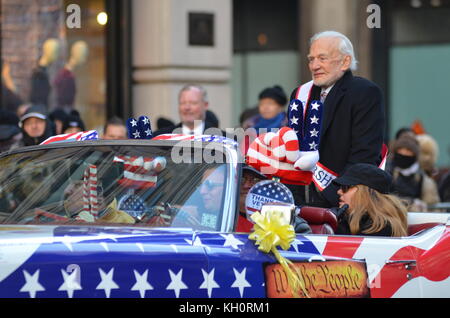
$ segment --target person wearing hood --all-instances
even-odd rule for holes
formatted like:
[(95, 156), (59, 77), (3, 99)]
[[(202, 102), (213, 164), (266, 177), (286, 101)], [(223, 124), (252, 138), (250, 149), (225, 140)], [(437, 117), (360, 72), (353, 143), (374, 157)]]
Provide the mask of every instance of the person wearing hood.
[(21, 146), (27, 146), (38, 145), (45, 140), (53, 135), (54, 135), (53, 126), (49, 120), (47, 114), (47, 112), (44, 105), (36, 104), (29, 107), (20, 120), (20, 124), (22, 131), (23, 136)]
[(387, 166), (387, 170), (393, 175), (393, 191), (399, 196), (409, 202), (408, 211), (427, 211), (427, 205), (431, 205), (440, 202), (437, 185), (435, 181), (428, 176), (421, 168), (419, 162), (420, 148), (418, 140), (414, 136), (404, 135), (393, 142), (392, 152), (392, 159)]

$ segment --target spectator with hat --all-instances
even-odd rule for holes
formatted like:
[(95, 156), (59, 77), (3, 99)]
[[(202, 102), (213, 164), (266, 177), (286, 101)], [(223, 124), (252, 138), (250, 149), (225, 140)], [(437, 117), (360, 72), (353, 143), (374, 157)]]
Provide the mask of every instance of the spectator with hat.
[(399, 198), (394, 195), (389, 194), (392, 186), (392, 179), (391, 175), (374, 165), (362, 163), (358, 163), (349, 167), (343, 175), (333, 180), (334, 185), (339, 187), (338, 193), (339, 197), (339, 209), (336, 213), (338, 218), (339, 224), (336, 234), (351, 235), (386, 236), (391, 236), (398, 237), (407, 235), (407, 211), (405, 206)]
[(76, 133), (77, 132), (85, 131), (85, 127), (84, 123), (79, 114), (76, 110), (73, 110), (66, 118), (64, 122), (63, 123), (62, 130), (62, 134)]
[(23, 139), (22, 137), (21, 146), (30, 146), (39, 144), (54, 134), (53, 127), (51, 123), (48, 118), (45, 106), (39, 104), (35, 104), (29, 107), (20, 120), (20, 125), (22, 129)]
[(259, 93), (258, 100), (259, 98), (258, 107), (258, 114), (246, 120), (242, 126), (246, 128), (252, 128), (256, 129), (256, 133), (260, 135), (260, 129), (266, 129), (266, 131), (271, 129), (280, 128), (288, 124), (287, 117), (285, 112), (285, 108), (287, 101), (287, 97), (282, 87), (275, 85), (275, 86), (266, 88)]
[(18, 125), (19, 124), (19, 120), (18, 116), (14, 113), (8, 110), (0, 109), (0, 152), (11, 150), (15, 148), (19, 147), (21, 138), (22, 138), (22, 134), (20, 129)]
[(438, 188), (436, 182), (431, 178), (421, 169), (419, 161), (420, 153), (420, 146), (416, 137), (409, 135), (403, 135), (392, 143), (392, 158), (387, 166), (387, 170), (393, 175), (393, 192), (405, 200), (409, 203), (408, 211), (427, 211), (427, 205), (438, 203), (440, 201), (439, 197)]
[(59, 108), (57, 109), (56, 109), (49, 114), (49, 118), (53, 123), (55, 127), (55, 134), (57, 135), (62, 134), (62, 131), (63, 125), (66, 120), (68, 116), (68, 115), (63, 109)]

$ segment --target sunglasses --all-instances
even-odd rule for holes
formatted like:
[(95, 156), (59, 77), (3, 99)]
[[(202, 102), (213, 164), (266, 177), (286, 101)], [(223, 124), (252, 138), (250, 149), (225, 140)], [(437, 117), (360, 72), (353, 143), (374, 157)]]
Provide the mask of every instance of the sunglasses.
[(256, 183), (264, 179), (261, 179), (263, 178), (252, 176), (254, 175), (244, 174), (243, 177), (243, 183), (250, 182), (252, 183)]
[(343, 193), (347, 193), (350, 189), (351, 188), (355, 186), (353, 185), (341, 185), (340, 189), (341, 189)]
[(210, 180), (205, 180), (204, 182), (203, 180), (202, 186), (204, 186), (208, 188), (210, 190), (216, 187), (223, 186), (223, 183), (215, 182), (214, 182)]

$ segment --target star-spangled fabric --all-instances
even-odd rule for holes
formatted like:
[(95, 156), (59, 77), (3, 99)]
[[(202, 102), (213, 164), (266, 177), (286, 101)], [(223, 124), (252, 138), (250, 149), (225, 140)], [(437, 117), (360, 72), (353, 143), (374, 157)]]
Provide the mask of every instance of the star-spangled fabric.
[(98, 132), (95, 130), (89, 130), (91, 131), (86, 131), (74, 133), (57, 135), (48, 138), (41, 143), (41, 145), (50, 144), (50, 143), (67, 142), (79, 141), (90, 140), (97, 140), (98, 138)]
[(248, 218), (251, 221), (249, 218), (252, 214), (261, 210), (263, 204), (271, 202), (278, 202), (294, 204), (294, 199), (291, 191), (287, 187), (280, 183), (270, 180), (264, 180), (266, 181), (261, 181), (255, 184), (249, 191), (246, 198), (246, 203), (245, 205)]
[[(0, 225), (1, 238), (9, 237), (8, 244), (0, 242), (0, 252), (10, 261), (4, 264), (0, 273), (0, 297), (13, 298), (101, 298), (156, 297), (235, 298), (266, 297), (264, 265), (277, 263), (274, 257), (259, 251), (245, 234), (196, 232), (180, 229), (115, 228), (86, 226), (40, 227), (26, 228), (20, 226)], [(421, 296), (448, 297), (448, 278), (450, 274), (448, 249), (450, 242), (448, 227), (444, 225), (432, 229), (420, 237), (413, 237), (405, 239), (392, 239), (372, 237), (343, 237), (316, 235), (298, 235), (288, 251), (279, 250), (283, 256), (294, 262), (320, 263), (326, 258), (331, 261), (352, 259), (365, 260), (371, 284), (369, 297), (417, 297)], [(390, 265), (385, 261), (416, 259), (417, 266), (407, 270), (404, 265)], [(28, 236), (33, 234), (33, 240), (29, 240), (18, 249), (11, 239), (19, 243)], [(316, 279), (322, 273), (317, 270)]]
[(311, 171), (305, 171), (294, 166), (295, 162), (300, 157), (299, 143), (295, 133), (290, 127), (282, 127), (271, 139), (269, 134), (263, 134), (257, 137), (250, 145), (246, 155), (246, 163), (258, 170), (263, 174), (269, 177), (278, 177), (281, 183), (301, 185), (306, 185), (311, 183), (313, 175)]
[(316, 100), (311, 101), (309, 109), (306, 111), (307, 115), (304, 119), (304, 113), (305, 113), (303, 105), (299, 99), (293, 99), (288, 106), (288, 126), (296, 132), (300, 146), (300, 151), (314, 151), (319, 150), (320, 134), (323, 110), (323, 105), (320, 101)]
[(150, 119), (146, 116), (140, 116), (137, 121), (135, 118), (129, 118), (127, 121), (127, 126), (128, 138), (131, 139), (151, 139), (153, 136), (153, 132), (152, 132)]
[(268, 176), (275, 176), (280, 178), (282, 183), (301, 185), (307, 185), (311, 183), (313, 179), (313, 172), (319, 159), (319, 152), (320, 134), (323, 110), (323, 104), (319, 101), (312, 101), (309, 109), (305, 111), (304, 106), (299, 99), (292, 99), (288, 107), (288, 127), (283, 127), (276, 133), (272, 132), (260, 135), (251, 143), (247, 152), (247, 163), (257, 169), (262, 173)]
[(119, 199), (118, 205), (118, 209), (127, 213), (135, 218), (138, 218), (145, 213), (146, 209), (146, 206), (144, 200), (139, 196), (135, 194), (125, 194), (122, 198)]

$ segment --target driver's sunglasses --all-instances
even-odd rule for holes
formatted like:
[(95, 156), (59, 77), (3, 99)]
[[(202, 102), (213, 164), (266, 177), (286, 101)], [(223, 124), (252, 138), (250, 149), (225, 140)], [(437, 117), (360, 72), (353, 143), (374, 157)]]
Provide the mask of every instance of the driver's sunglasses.
[(250, 174), (244, 174), (243, 177), (243, 181), (244, 183), (249, 182), (251, 182), (253, 184), (254, 184), (262, 180), (262, 178), (254, 176)]
[(343, 193), (347, 193), (350, 189), (351, 188), (355, 186), (353, 185), (341, 185), (341, 186), (340, 190), (341, 189)]
[(224, 183), (214, 182), (210, 180), (205, 180), (204, 182), (203, 180), (202, 186), (205, 186), (210, 190), (216, 187), (223, 186), (223, 184)]

